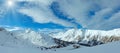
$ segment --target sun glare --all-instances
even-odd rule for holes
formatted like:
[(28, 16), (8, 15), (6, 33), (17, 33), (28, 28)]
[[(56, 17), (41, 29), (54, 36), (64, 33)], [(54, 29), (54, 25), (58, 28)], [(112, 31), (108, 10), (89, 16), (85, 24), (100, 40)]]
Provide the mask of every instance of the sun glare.
[(15, 5), (14, 2), (15, 1), (9, 0), (8, 0), (6, 4), (7, 4), (8, 7), (13, 7)]

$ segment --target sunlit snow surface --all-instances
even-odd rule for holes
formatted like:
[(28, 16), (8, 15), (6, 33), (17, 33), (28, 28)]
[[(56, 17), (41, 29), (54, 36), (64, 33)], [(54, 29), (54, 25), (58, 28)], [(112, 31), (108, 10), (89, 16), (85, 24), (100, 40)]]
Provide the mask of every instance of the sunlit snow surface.
[[(76, 29), (78, 30), (72, 29), (69, 30), (65, 32), (60, 32), (56, 34), (52, 34), (51, 36), (55, 38), (56, 38), (67, 41), (79, 41), (75, 38), (80, 37), (84, 36), (83, 35), (82, 29)], [(86, 30), (85, 33), (84, 37), (85, 35), (84, 40), (88, 40), (87, 37), (88, 36), (92, 37), (95, 36), (109, 36), (107, 37), (114, 36), (120, 36), (120, 29), (116, 29), (107, 31), (101, 30)]]
[(107, 44), (99, 46), (88, 48), (72, 49), (68, 49), (69, 47), (68, 48), (58, 49), (56, 51), (52, 50), (44, 50), (29, 48), (18, 48), (6, 47), (0, 46), (0, 52), (3, 53), (119, 53), (120, 52), (119, 48), (120, 49), (119, 45), (120, 47), (120, 42), (118, 41), (119, 42), (114, 42)]

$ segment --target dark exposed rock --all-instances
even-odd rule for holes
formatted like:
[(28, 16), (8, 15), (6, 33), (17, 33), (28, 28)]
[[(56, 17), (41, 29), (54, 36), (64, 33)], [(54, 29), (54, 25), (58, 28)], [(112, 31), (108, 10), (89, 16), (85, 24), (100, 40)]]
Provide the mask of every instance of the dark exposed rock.
[(80, 45), (90, 47), (92, 46), (90, 44), (80, 43), (78, 44)]
[(69, 46), (71, 44), (75, 44), (73, 42), (69, 42), (58, 39), (54, 38), (55, 43), (58, 45), (57, 48)]
[(80, 48), (80, 45), (76, 44), (73, 45), (73, 46), (75, 49)]
[(4, 31), (5, 29), (1, 27), (0, 26), (0, 31)]

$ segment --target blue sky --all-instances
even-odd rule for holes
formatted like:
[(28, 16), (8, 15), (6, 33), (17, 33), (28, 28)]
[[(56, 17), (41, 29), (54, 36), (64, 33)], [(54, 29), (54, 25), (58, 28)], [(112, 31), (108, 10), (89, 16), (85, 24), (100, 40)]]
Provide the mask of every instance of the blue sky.
[[(27, 28), (38, 29), (50, 28), (51, 29), (58, 29), (71, 28), (69, 27), (61, 26), (61, 25), (50, 22), (48, 23), (40, 23), (34, 22), (32, 18), (29, 16), (23, 14), (16, 11), (15, 10), (13, 14), (12, 11), (13, 10), (8, 10), (10, 11), (6, 12), (6, 14), (1, 17), (0, 20), (0, 25), (5, 26), (19, 27)], [(72, 19), (68, 19), (66, 14), (65, 16), (62, 12), (60, 12), (58, 8), (59, 8), (57, 3), (53, 3), (53, 4), (50, 5), (52, 6), (49, 6), (52, 11), (53, 11), (54, 15), (58, 17), (59, 18), (69, 21), (73, 20)], [(22, 6), (25, 6), (22, 4), (28, 3), (26, 2), (20, 2), (22, 3), (18, 3), (18, 7), (19, 6), (18, 8)], [(79, 27), (81, 27), (80, 25)], [(17, 11), (17, 8), (16, 9)]]
[(34, 29), (41, 28), (64, 28), (64, 26), (58, 25), (59, 24), (49, 23), (43, 23), (45, 24), (34, 22), (31, 17), (27, 16), (17, 12), (15, 12), (15, 15), (10, 12), (7, 12), (7, 13), (4, 17), (0, 19), (0, 24), (2, 25), (15, 26), (19, 27), (32, 28), (36, 28)]
[[(66, 0), (62, 1), (56, 0), (35, 0), (37, 1), (31, 0), (0, 0), (0, 26), (4, 26), (21, 27), (25, 28), (40, 29), (38, 28), (42, 29), (46, 28), (55, 29), (75, 28), (75, 27), (80, 28), (94, 29), (103, 30), (108, 30), (118, 28), (120, 28), (120, 6), (118, 0), (110, 0), (112, 1), (106, 0), (93, 1), (81, 0), (74, 0), (76, 1), (70, 0)], [(12, 6), (6, 5), (8, 1), (13, 1), (11, 2), (15, 5)]]

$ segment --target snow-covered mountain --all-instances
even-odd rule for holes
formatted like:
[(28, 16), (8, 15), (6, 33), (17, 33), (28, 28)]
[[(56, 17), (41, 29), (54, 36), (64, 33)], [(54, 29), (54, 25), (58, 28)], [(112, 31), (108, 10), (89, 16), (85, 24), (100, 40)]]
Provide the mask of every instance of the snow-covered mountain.
[(14, 34), (14, 33), (8, 31), (3, 28), (0, 28), (0, 45), (2, 46), (15, 47), (32, 47), (33, 43), (32, 45), (31, 43), (26, 41), (22, 39), (21, 39), (15, 35)]
[(23, 31), (18, 32), (14, 32), (15, 34), (15, 36), (16, 34), (18, 38), (19, 37), (24, 40), (26, 40), (30, 42), (35, 45), (48, 47), (56, 45), (54, 42), (53, 38), (50, 36), (43, 33), (38, 32), (28, 29)]
[(65, 47), (71, 44), (82, 43), (93, 45), (95, 45), (93, 44), (97, 45), (101, 43), (106, 43), (114, 41), (116, 41), (120, 40), (120, 29), (116, 29), (107, 31), (97, 30), (90, 30), (74, 29), (70, 29), (64, 32), (52, 33), (48, 34), (48, 33), (46, 34), (42, 32), (42, 33), (38, 31), (35, 31), (30, 29), (18, 30), (8, 31), (3, 28), (0, 28), (0, 45), (10, 46), (14, 47), (16, 46), (20, 47), (18, 46), (27, 47), (42, 47), (40, 46), (45, 47), (53, 47), (53, 46), (61, 48), (59, 47)]
[[(89, 30), (85, 29), (87, 30), (79, 29), (69, 29), (69, 30), (65, 32), (61, 32), (54, 34), (51, 35), (52, 37), (66, 41), (72, 42), (76, 42), (83, 41), (83, 42), (88, 41), (95, 39), (98, 41), (106, 41), (103, 39), (109, 39), (110, 38), (114, 40), (114, 38), (116, 42), (116, 40), (120, 40), (120, 29), (116, 29), (107, 31), (101, 30)], [(112, 41), (112, 40), (111, 39), (111, 41)]]
[(13, 47), (20, 47), (18, 46), (25, 47), (37, 47), (35, 46), (40, 47), (38, 46), (48, 47), (56, 45), (54, 42), (53, 38), (47, 35), (37, 32), (33, 31), (29, 29), (24, 30), (20, 31), (22, 30), (18, 31), (19, 30), (15, 31), (8, 31), (3, 28), (1, 28), (0, 33), (0, 45), (4, 46), (2, 45)]

